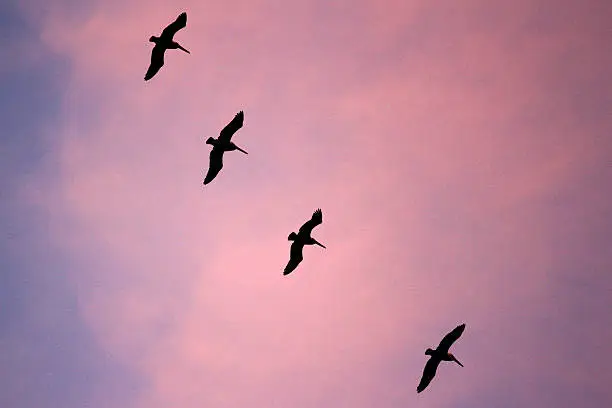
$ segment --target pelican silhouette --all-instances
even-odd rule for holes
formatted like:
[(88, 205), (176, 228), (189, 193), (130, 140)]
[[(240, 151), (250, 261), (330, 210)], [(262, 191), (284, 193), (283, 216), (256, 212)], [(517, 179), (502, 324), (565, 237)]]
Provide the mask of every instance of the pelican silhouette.
[(321, 209), (317, 209), (313, 214), (310, 220), (303, 224), (298, 233), (291, 232), (287, 239), (292, 241), (290, 252), (290, 259), (284, 270), (284, 275), (287, 275), (296, 269), (296, 268), (303, 259), (303, 249), (304, 245), (318, 245), (324, 248), (327, 248), (310, 236), (311, 232), (315, 226), (322, 224), (322, 214)]
[(152, 36), (150, 37), (149, 41), (155, 43), (154, 47), (151, 54), (151, 62), (144, 79), (147, 81), (151, 79), (161, 68), (164, 64), (164, 54), (167, 49), (179, 49), (190, 54), (188, 50), (184, 48), (178, 43), (173, 40), (174, 35), (182, 28), (186, 27), (187, 19), (187, 15), (185, 11), (177, 17), (175, 21), (168, 25), (163, 31), (160, 37)]
[(217, 175), (223, 167), (223, 156), (224, 152), (229, 151), (238, 150), (248, 155), (248, 153), (231, 142), (231, 138), (235, 132), (243, 126), (244, 116), (243, 111), (240, 111), (221, 131), (219, 137), (216, 139), (209, 137), (205, 143), (213, 145), (213, 148), (210, 154), (210, 162), (208, 171), (204, 181), (204, 185), (210, 183)]
[(435, 376), (437, 368), (441, 361), (454, 361), (462, 367), (464, 366), (457, 360), (453, 354), (449, 353), (449, 349), (454, 342), (461, 336), (465, 328), (465, 324), (463, 324), (458, 326), (446, 335), (439, 344), (436, 350), (433, 350), (429, 348), (424, 353), (431, 356), (427, 362), (423, 372), (423, 374), (417, 389), (417, 393), (422, 392), (429, 384)]

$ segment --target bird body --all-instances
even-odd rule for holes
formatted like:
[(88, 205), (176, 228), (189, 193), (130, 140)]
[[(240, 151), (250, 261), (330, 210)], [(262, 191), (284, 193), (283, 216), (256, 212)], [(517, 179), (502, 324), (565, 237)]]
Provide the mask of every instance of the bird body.
[(306, 245), (317, 245), (326, 248), (323, 244), (319, 243), (318, 241), (311, 237), (311, 232), (315, 226), (322, 224), (322, 213), (320, 209), (317, 209), (313, 214), (310, 220), (303, 224), (297, 233), (291, 232), (287, 240), (293, 241), (290, 250), (290, 259), (284, 270), (284, 275), (287, 275), (296, 269), (296, 268), (303, 259), (303, 247)]
[(241, 110), (221, 131), (219, 136), (217, 139), (209, 137), (205, 143), (213, 146), (210, 155), (209, 169), (204, 181), (204, 185), (210, 183), (217, 175), (223, 167), (223, 155), (225, 152), (238, 150), (246, 154), (249, 154), (231, 141), (231, 138), (235, 132), (243, 126), (244, 118), (244, 114)]
[(173, 40), (174, 35), (181, 29), (185, 27), (187, 22), (187, 16), (185, 12), (183, 12), (169, 25), (164, 29), (160, 37), (152, 36), (148, 39), (155, 44), (151, 54), (151, 62), (144, 79), (147, 81), (157, 74), (157, 73), (164, 64), (164, 57), (166, 49), (179, 49), (187, 53), (191, 53), (189, 51)]
[(428, 348), (425, 352), (425, 354), (430, 356), (430, 358), (427, 362), (423, 372), (423, 374), (417, 389), (417, 393), (422, 392), (430, 383), (436, 374), (437, 368), (441, 361), (454, 361), (462, 367), (464, 366), (457, 360), (453, 354), (449, 352), (450, 347), (462, 334), (465, 328), (465, 324), (463, 324), (458, 326), (446, 335), (435, 350)]

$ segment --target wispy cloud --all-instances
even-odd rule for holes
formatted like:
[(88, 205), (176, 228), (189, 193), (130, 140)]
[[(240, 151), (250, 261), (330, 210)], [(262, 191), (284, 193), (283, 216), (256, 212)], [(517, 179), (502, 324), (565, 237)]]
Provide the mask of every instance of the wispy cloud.
[[(601, 244), (609, 241), (610, 121), (602, 107), (610, 98), (609, 61), (603, 36), (608, 8), (595, 0), (579, 5), (554, 2), (384, 2), (258, 2), (91, 2), (74, 12), (70, 3), (56, 3), (40, 19), (43, 44), (70, 61), (70, 79), (61, 102), (61, 124), (53, 134), (58, 172), (24, 185), (21, 197), (52, 212), (47, 228), (54, 244), (74, 265), (66, 275), (78, 301), (78, 312), (100, 348), (142, 379), (139, 390), (114, 402), (123, 407), (352, 406), (602, 406), (612, 398), (605, 384), (612, 376), (601, 353), (612, 333), (606, 323), (611, 281), (606, 272), (612, 260)], [(425, 362), (424, 349), (435, 345), (448, 330), (465, 320), (468, 328), (455, 350), (466, 368), (443, 366), (428, 392), (416, 396), (415, 388)], [(210, 146), (205, 145), (240, 109), (245, 111), (245, 126), (234, 136), (250, 155), (226, 154), (225, 167), (211, 185), (202, 186)], [(169, 51), (164, 68), (150, 82), (143, 81), (152, 45), (146, 40), (186, 9), (189, 25), (176, 36), (192, 55)], [(325, 221), (314, 233), (329, 249), (305, 248), (305, 262), (288, 278), (281, 275), (289, 254), (288, 237), (320, 206)]]

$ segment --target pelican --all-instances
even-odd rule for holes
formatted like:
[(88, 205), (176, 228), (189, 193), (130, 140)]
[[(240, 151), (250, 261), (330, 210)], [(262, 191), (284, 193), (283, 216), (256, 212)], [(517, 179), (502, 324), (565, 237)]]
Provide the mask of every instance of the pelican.
[(462, 367), (464, 366), (457, 360), (453, 354), (449, 353), (449, 348), (462, 334), (465, 328), (465, 324), (463, 324), (458, 326), (446, 335), (439, 344), (436, 350), (433, 350), (429, 348), (424, 353), (431, 356), (427, 362), (423, 372), (423, 374), (417, 389), (417, 393), (422, 392), (429, 384), (435, 376), (437, 368), (441, 361), (454, 361)]
[(217, 175), (223, 167), (223, 152), (237, 150), (246, 154), (248, 153), (231, 142), (231, 138), (237, 130), (243, 126), (244, 116), (243, 111), (240, 111), (221, 131), (219, 137), (216, 139), (209, 137), (205, 143), (213, 145), (213, 148), (210, 154), (210, 162), (208, 171), (204, 181), (204, 185), (210, 183)]
[(323, 248), (327, 248), (309, 235), (315, 226), (322, 224), (322, 214), (321, 209), (317, 209), (313, 214), (310, 220), (303, 224), (298, 233), (291, 232), (287, 239), (292, 241), (290, 252), (290, 259), (284, 270), (284, 275), (287, 275), (295, 269), (303, 259), (303, 254), (302, 254), (304, 245), (311, 245), (315, 244), (320, 246)]
[(187, 15), (185, 11), (177, 17), (175, 21), (168, 25), (163, 31), (160, 37), (152, 36), (150, 37), (149, 41), (155, 43), (151, 56), (151, 62), (144, 79), (147, 81), (151, 79), (161, 68), (164, 64), (164, 54), (167, 49), (179, 49), (190, 54), (188, 50), (184, 48), (178, 43), (173, 40), (174, 35), (182, 28), (186, 27), (187, 19)]

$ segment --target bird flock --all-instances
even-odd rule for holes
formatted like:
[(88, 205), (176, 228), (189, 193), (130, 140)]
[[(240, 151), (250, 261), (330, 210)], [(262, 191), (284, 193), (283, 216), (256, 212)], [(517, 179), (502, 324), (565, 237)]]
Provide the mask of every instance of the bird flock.
[[(244, 112), (240, 111), (220, 132), (218, 138), (208, 138), (205, 143), (213, 146), (210, 155), (208, 171), (202, 184), (206, 185), (216, 178), (223, 166), (223, 156), (225, 152), (237, 150), (245, 154), (249, 154), (230, 140), (243, 125), (244, 121)], [(183, 12), (163, 30), (160, 37), (152, 36), (148, 40), (156, 44), (151, 53), (151, 59), (149, 67), (143, 80), (148, 81), (154, 77), (164, 65), (165, 52), (169, 49), (179, 49), (189, 54), (190, 52), (174, 40), (174, 35), (180, 30), (187, 26), (187, 13)], [(453, 343), (459, 339), (465, 329), (465, 324), (461, 324), (444, 336), (435, 350), (428, 348), (424, 353), (430, 357), (426, 364), (420, 381), (417, 387), (417, 393), (422, 392), (428, 386), (435, 376), (439, 364), (443, 361), (453, 361), (464, 367), (449, 350)], [(290, 249), (290, 258), (283, 272), (285, 276), (293, 272), (303, 260), (303, 249), (305, 245), (317, 245), (323, 248), (327, 248), (311, 236), (312, 230), (323, 222), (322, 209), (316, 209), (309, 220), (299, 228), (298, 233), (291, 232), (287, 239), (292, 242)]]

